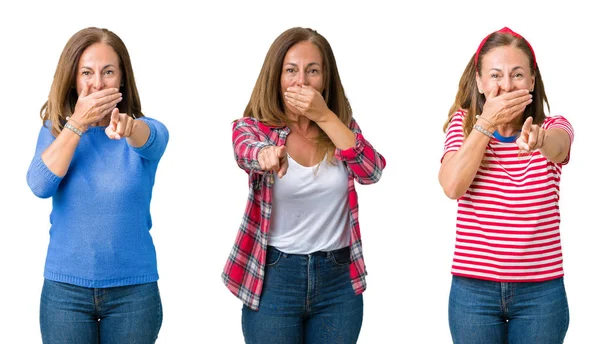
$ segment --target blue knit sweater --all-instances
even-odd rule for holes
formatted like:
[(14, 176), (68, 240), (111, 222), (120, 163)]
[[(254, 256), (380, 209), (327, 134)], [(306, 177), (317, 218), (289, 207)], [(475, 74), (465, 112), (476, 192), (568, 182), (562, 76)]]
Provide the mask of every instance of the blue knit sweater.
[(66, 175), (61, 178), (52, 173), (41, 159), (41, 155), (55, 138), (51, 134), (49, 121), (40, 130), (35, 154), (27, 174), (28, 185), (36, 196), (43, 198), (52, 197), (52, 211), (50, 215), (50, 239), (44, 273), (45, 279), (91, 288), (102, 288), (147, 283), (158, 280), (155, 248), (149, 231), (152, 226), (150, 205), (157, 166), (167, 144), (169, 136), (167, 129), (161, 122), (142, 116), (143, 121), (150, 127), (150, 135), (147, 142), (142, 147), (134, 148), (127, 144), (126, 139), (110, 140), (104, 133), (105, 127), (90, 127), (82, 136)]

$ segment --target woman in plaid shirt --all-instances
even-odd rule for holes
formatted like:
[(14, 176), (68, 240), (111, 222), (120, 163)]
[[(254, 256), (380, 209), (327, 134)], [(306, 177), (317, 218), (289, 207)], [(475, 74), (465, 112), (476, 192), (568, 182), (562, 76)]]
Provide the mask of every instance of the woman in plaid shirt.
[(356, 343), (361, 327), (363, 310), (362, 293), (366, 287), (366, 272), (362, 254), (357, 197), (354, 180), (362, 184), (372, 184), (380, 179), (386, 161), (364, 138), (358, 125), (352, 117), (352, 111), (343, 89), (332, 50), (326, 39), (314, 30), (303, 28), (292, 28), (281, 34), (270, 47), (243, 118), (234, 122), (232, 141), (237, 164), (249, 174), (249, 195), (244, 217), (222, 276), (226, 287), (243, 301), (242, 322), (246, 343), (318, 343), (333, 342)]

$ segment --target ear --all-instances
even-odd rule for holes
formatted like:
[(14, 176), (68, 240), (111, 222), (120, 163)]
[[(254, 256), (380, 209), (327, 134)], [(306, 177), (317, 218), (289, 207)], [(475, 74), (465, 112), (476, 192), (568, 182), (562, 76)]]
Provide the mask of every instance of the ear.
[(532, 93), (535, 88), (535, 75), (536, 77), (535, 71), (531, 77), (531, 83), (532, 85), (530, 90)]
[(485, 93), (483, 91), (483, 87), (481, 79), (478, 73), (476, 71), (476, 80), (477, 88), (479, 93), (481, 94)]

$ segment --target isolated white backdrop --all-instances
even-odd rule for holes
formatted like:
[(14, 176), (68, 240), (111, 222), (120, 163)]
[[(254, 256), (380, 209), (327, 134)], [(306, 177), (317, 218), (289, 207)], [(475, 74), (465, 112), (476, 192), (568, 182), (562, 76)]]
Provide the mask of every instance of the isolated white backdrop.
[(87, 26), (107, 27), (122, 37), (130, 52), (145, 114), (166, 123), (172, 138), (159, 166), (152, 204), (153, 236), (157, 249), (164, 320), (158, 343), (242, 343), (240, 302), (221, 284), (220, 274), (240, 224), (247, 194), (245, 174), (234, 163), (230, 137), (230, 122), (242, 115), (269, 46), (280, 33), (293, 26), (311, 27), (322, 33), (331, 43), (350, 102), (367, 139), (386, 157), (388, 165), (379, 184), (358, 187), (365, 258), (369, 273), (360, 343), (450, 343), (447, 315), (456, 203), (446, 198), (436, 180), (444, 137), (441, 129), (463, 70), (483, 36), (506, 25), (525, 36), (535, 48), (553, 113), (565, 115), (573, 124), (576, 133), (571, 162), (563, 171), (561, 202), (565, 279), (572, 319), (565, 343), (599, 343), (600, 300), (597, 296), (598, 243), (600, 239), (598, 219), (599, 193), (597, 146), (599, 85), (597, 76), (599, 23), (590, 8), (575, 1), (552, 3), (457, 1), (371, 2), (331, 1), (267, 2), (225, 1), (194, 4), (174, 0), (133, 4), (109, 1), (3, 2), (0, 6), (0, 112), (2, 127), (0, 138), (0, 343), (40, 343), (38, 311), (44, 261), (47, 247), (51, 200), (36, 199), (24, 182), (41, 123), (37, 115), (48, 94), (60, 52), (71, 35)]

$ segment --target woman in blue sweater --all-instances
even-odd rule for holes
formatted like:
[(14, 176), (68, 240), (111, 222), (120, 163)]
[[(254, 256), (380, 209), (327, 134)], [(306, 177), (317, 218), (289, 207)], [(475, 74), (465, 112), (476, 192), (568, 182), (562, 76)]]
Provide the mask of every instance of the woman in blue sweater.
[(155, 249), (149, 231), (151, 227), (150, 204), (157, 165), (168, 143), (168, 132), (164, 124), (143, 115), (128, 51), (120, 38), (107, 29), (87, 28), (76, 33), (67, 43), (60, 57), (48, 99), (40, 111), (43, 122), (34, 156), (27, 174), (27, 182), (34, 194), (42, 198), (52, 197), (50, 240), (46, 260), (40, 310), (40, 325), (43, 343), (155, 343), (162, 321), (162, 308), (157, 282), (158, 278)]

